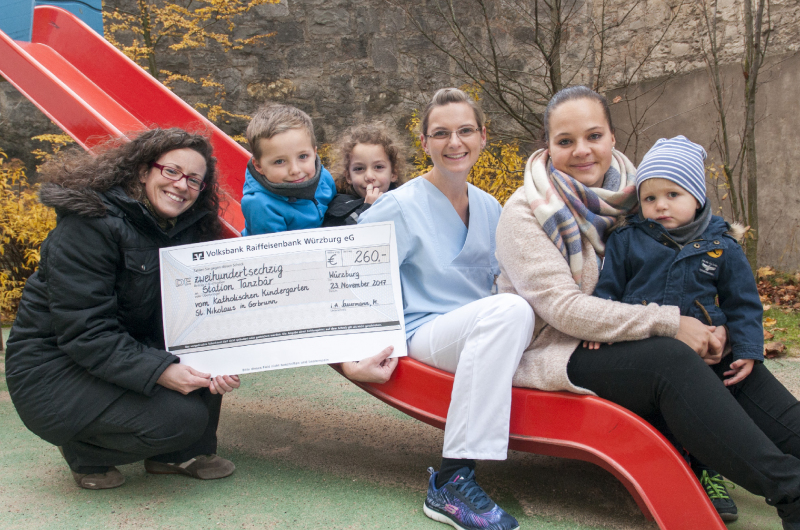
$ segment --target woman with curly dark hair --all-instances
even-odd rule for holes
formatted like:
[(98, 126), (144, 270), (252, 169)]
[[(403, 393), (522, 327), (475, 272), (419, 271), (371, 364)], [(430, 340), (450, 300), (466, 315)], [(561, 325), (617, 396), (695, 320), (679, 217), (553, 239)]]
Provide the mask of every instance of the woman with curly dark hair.
[(85, 153), (65, 156), (44, 168), (40, 200), (57, 211), (57, 225), (42, 245), (39, 269), (28, 279), (7, 346), (6, 377), (11, 398), (25, 425), (37, 435), (59, 447), (79, 487), (102, 490), (122, 485), (125, 477), (113, 466), (144, 460), (149, 473), (179, 473), (206, 480), (231, 475), (233, 463), (216, 455), (216, 434), (222, 395), (240, 386), (237, 376), (211, 377), (186, 365), (164, 350), (159, 273), (159, 248), (215, 239), (219, 234), (217, 174), (211, 146), (205, 137), (177, 129), (146, 131), (128, 143), (113, 142), (96, 157)]

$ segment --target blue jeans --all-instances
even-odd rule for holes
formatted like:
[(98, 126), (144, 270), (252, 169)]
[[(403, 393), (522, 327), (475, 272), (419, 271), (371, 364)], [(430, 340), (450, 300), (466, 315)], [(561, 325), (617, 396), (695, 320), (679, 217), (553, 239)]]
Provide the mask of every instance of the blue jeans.
[(800, 407), (797, 400), (769, 371), (762, 363), (756, 363), (752, 372), (745, 380), (731, 388), (725, 387), (720, 380), (732, 360), (729, 356), (716, 366), (708, 367), (697, 354), (682, 342), (671, 338), (655, 337), (645, 340), (604, 345), (598, 350), (590, 350), (579, 346), (572, 355), (567, 370), (570, 381), (628, 409), (646, 419), (660, 416), (678, 441), (696, 458), (754, 494), (764, 496), (767, 503), (776, 507), (783, 520), (800, 523)]

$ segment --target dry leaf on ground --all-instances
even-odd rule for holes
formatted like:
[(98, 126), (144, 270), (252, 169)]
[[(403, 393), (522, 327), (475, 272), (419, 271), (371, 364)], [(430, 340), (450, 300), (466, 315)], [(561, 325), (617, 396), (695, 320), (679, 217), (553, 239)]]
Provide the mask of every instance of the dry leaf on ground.
[(763, 330), (763, 334), (764, 340), (770, 340), (774, 338), (774, 335), (768, 331), (767, 330)]
[(764, 355), (766, 358), (771, 359), (785, 355), (786, 351), (786, 348), (784, 344), (780, 342), (773, 342), (765, 344), (765, 348)]
[(762, 278), (774, 275), (776, 274), (775, 270), (771, 267), (767, 266), (763, 267), (761, 267), (757, 269), (757, 277)]
[(769, 317), (765, 317), (763, 321), (764, 326), (770, 327), (774, 326), (778, 323), (777, 322), (774, 318)]

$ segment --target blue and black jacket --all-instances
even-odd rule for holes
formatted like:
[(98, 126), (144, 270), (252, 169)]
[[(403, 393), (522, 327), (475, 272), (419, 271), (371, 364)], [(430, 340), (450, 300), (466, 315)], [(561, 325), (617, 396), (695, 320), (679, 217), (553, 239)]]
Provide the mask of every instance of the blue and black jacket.
[(318, 177), (318, 183), (313, 195), (308, 198), (300, 198), (283, 196), (266, 189), (263, 175), (258, 174), (251, 162), (246, 170), (241, 207), (245, 221), (245, 228), (242, 232), (243, 236), (316, 228), (321, 226), (329, 204), (336, 194), (335, 183), (329, 171), (323, 167), (317, 156), (317, 165), (315, 178)]
[(762, 323), (763, 309), (750, 266), (739, 243), (730, 233), (731, 227), (720, 217), (713, 215), (707, 229), (700, 236), (680, 247), (662, 225), (652, 220), (642, 219), (636, 214), (626, 218), (626, 224), (612, 233), (607, 242), (603, 267), (593, 296), (633, 304), (653, 304), (679, 306), (681, 315), (694, 317), (704, 323), (715, 326), (726, 325), (734, 360), (747, 359), (763, 360), (763, 332)]

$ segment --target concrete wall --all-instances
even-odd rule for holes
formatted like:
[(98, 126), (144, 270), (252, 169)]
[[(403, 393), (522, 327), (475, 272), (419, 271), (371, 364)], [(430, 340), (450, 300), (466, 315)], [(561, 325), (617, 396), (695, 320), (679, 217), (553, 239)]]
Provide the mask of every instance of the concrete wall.
[[(772, 60), (762, 71), (763, 81), (758, 93), (756, 141), (759, 176), (759, 223), (760, 227), (759, 262), (788, 270), (800, 270), (800, 126), (800, 101), (797, 88), (800, 84), (800, 53)], [(707, 163), (719, 163), (720, 157), (716, 141), (718, 119), (707, 75), (704, 70), (698, 70), (668, 82), (661, 97), (655, 100), (660, 91), (654, 90), (637, 103), (639, 110), (651, 104), (646, 120), (651, 125), (639, 136), (638, 143), (626, 133), (629, 129), (629, 109), (623, 102), (612, 106), (612, 114), (617, 130), (617, 142), (636, 163), (657, 139), (681, 134), (704, 146), (708, 153)], [(737, 65), (730, 65), (723, 70), (730, 99), (728, 125), (731, 132), (730, 144), (737, 154), (743, 122), (743, 112), (739, 104), (743, 97), (741, 68)], [(712, 183), (708, 181), (708, 192), (713, 204), (718, 205)], [(643, 84), (640, 90), (646, 93), (656, 82)], [(723, 201), (726, 217), (730, 219), (728, 201)], [(725, 190), (720, 189), (718, 196), (723, 197)]]

